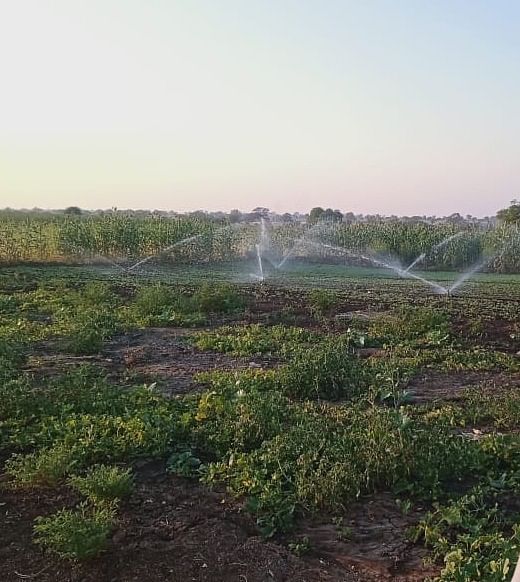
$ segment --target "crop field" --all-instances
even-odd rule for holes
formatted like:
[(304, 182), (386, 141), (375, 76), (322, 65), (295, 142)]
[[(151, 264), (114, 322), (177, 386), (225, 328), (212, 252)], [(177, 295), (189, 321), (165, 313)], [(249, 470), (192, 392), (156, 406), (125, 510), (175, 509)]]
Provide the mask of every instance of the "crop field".
[[(224, 252), (215, 264), (149, 264), (136, 273), (109, 264), (58, 265), (63, 225), (46, 226), (54, 236), (40, 258), (14, 256), (0, 267), (0, 581), (43, 581), (125, 582), (146, 580), (263, 582), (510, 581), (520, 551), (520, 276), (508, 267), (476, 275), (451, 296), (434, 294), (428, 285), (367, 266), (294, 262), (286, 270), (254, 282), (254, 257), (230, 261)], [(459, 274), (445, 270), (416, 272), (447, 288)], [(195, 232), (183, 226), (182, 237)]]

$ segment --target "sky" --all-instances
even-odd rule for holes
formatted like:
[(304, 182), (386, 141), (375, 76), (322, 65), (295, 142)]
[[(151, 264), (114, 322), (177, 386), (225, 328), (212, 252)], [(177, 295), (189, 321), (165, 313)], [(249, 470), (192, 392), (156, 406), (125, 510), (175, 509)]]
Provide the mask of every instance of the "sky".
[(318, 205), (362, 213), (401, 214), (492, 214), (520, 195), (520, 3), (513, 0), (0, 0), (0, 207), (158, 208), (178, 211), (248, 209), (262, 205), (277, 211), (304, 211)]

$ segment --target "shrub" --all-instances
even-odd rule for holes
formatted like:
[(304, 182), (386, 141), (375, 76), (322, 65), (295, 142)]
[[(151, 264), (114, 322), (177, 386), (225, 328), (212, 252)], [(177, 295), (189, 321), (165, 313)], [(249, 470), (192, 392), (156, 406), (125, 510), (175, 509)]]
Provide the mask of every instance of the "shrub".
[(299, 399), (312, 399), (321, 398), (334, 400), (341, 399), (351, 399), (361, 394), (367, 388), (368, 373), (360, 359), (353, 353), (348, 338), (330, 339), (313, 349), (300, 350), (286, 367), (280, 371), (280, 381), (282, 389), (289, 397)]
[(90, 469), (85, 476), (73, 475), (69, 480), (69, 485), (75, 489), (89, 500), (95, 504), (123, 499), (127, 497), (131, 494), (133, 487), (133, 479), (130, 469), (124, 470), (120, 468), (102, 465)]
[(100, 311), (92, 308), (85, 311), (81, 311), (76, 314), (73, 330), (69, 336), (66, 346), (67, 351), (80, 355), (91, 355), (99, 352), (103, 346), (104, 341), (111, 337), (120, 327), (118, 320), (115, 314), (107, 311)]
[(92, 508), (85, 504), (81, 504), (77, 510), (64, 509), (48, 517), (37, 517), (34, 529), (36, 542), (62, 558), (82, 560), (95, 556), (102, 550), (111, 531), (115, 518), (114, 509), (105, 506)]
[(335, 308), (338, 303), (338, 297), (336, 293), (330, 290), (324, 289), (314, 289), (309, 294), (309, 304), (311, 312), (315, 317), (322, 317)]
[(225, 313), (239, 309), (244, 306), (244, 300), (235, 287), (228, 283), (205, 283), (195, 291), (192, 297), (193, 307), (194, 311), (199, 311), (206, 314), (213, 313)]
[(74, 465), (74, 452), (71, 447), (60, 445), (50, 448), (41, 450), (37, 452), (24, 455), (15, 454), (6, 462), (5, 469), (7, 474), (13, 478), (13, 486), (22, 488), (32, 487), (55, 486), (71, 469)]

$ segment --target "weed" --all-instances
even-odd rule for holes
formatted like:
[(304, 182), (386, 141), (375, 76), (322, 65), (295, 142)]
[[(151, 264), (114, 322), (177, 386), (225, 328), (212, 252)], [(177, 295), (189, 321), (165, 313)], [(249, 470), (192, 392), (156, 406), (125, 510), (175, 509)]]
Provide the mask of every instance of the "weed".
[(194, 477), (200, 475), (204, 467), (203, 463), (199, 458), (195, 457), (189, 449), (184, 451), (173, 453), (169, 458), (167, 464), (167, 469), (169, 472), (182, 477)]
[(226, 283), (204, 283), (193, 293), (192, 300), (193, 310), (206, 314), (215, 313), (226, 313), (243, 308), (245, 304), (243, 297), (238, 293), (237, 289), (233, 285)]
[(367, 389), (368, 371), (353, 352), (349, 338), (338, 338), (326, 341), (313, 349), (298, 351), (288, 365), (280, 371), (280, 382), (282, 390), (291, 398), (300, 399), (327, 399), (331, 400), (348, 399), (358, 396)]
[(96, 504), (124, 499), (131, 494), (133, 487), (133, 479), (130, 469), (124, 470), (119, 467), (100, 465), (90, 468), (84, 476), (76, 475), (71, 476), (68, 481), (69, 485), (93, 503)]
[(304, 536), (304, 537), (293, 541), (288, 544), (289, 550), (297, 556), (302, 556), (309, 553), (311, 549), (311, 545), (310, 541), (308, 537)]
[(103, 506), (91, 507), (83, 503), (77, 510), (63, 509), (50, 516), (37, 518), (34, 528), (37, 543), (62, 558), (78, 560), (85, 560), (98, 554), (104, 547), (113, 527), (115, 516), (113, 508)]
[(210, 349), (239, 356), (263, 354), (270, 354), (287, 356), (304, 346), (320, 340), (318, 335), (302, 328), (277, 325), (268, 327), (257, 324), (247, 326), (239, 327), (225, 326), (210, 332), (202, 332), (195, 337), (195, 345), (201, 349)]
[(311, 312), (315, 318), (321, 318), (328, 314), (335, 308), (339, 301), (337, 294), (331, 290), (323, 289), (316, 289), (309, 292), (308, 300)]
[(48, 487), (55, 486), (68, 474), (75, 464), (74, 453), (72, 449), (67, 446), (59, 445), (48, 449), (44, 449), (37, 452), (25, 455), (14, 455), (6, 462), (5, 467), (6, 474), (13, 478), (12, 485), (18, 488), (43, 487)]

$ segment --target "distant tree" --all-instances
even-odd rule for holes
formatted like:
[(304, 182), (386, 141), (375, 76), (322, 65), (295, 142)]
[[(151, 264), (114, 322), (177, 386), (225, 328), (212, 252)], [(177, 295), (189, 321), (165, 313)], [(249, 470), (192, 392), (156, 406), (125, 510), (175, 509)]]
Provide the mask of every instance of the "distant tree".
[(323, 213), (321, 217), (321, 220), (328, 222), (342, 222), (343, 220), (343, 214), (338, 210), (334, 210), (331, 208), (327, 208)]
[(323, 215), (325, 211), (323, 208), (319, 207), (315, 207), (311, 209), (308, 220), (309, 224), (315, 224), (319, 222), (322, 218)]
[(82, 209), (76, 206), (69, 206), (71, 207), (67, 207), (64, 211), (64, 214), (69, 215), (78, 216), (82, 214)]
[(464, 218), (458, 213), (454, 213), (447, 217), (447, 221), (453, 224), (460, 224), (464, 222)]
[(208, 215), (208, 214), (206, 211), (202, 210), (197, 210), (192, 212), (191, 212), (187, 215), (190, 216), (191, 218), (198, 219), (206, 219)]
[(242, 218), (242, 214), (238, 209), (234, 209), (230, 211), (229, 215), (229, 219), (231, 223), (235, 224), (241, 222)]
[(252, 210), (252, 214), (254, 214), (258, 216), (258, 218), (267, 218), (270, 212), (270, 209), (265, 207), (257, 207)]
[(497, 214), (497, 219), (501, 222), (508, 224), (520, 224), (520, 201), (515, 199), (511, 203), (509, 207), (498, 211)]
[(294, 218), (292, 214), (288, 213), (284, 213), (281, 217), (282, 222), (286, 223), (290, 223), (294, 222)]

